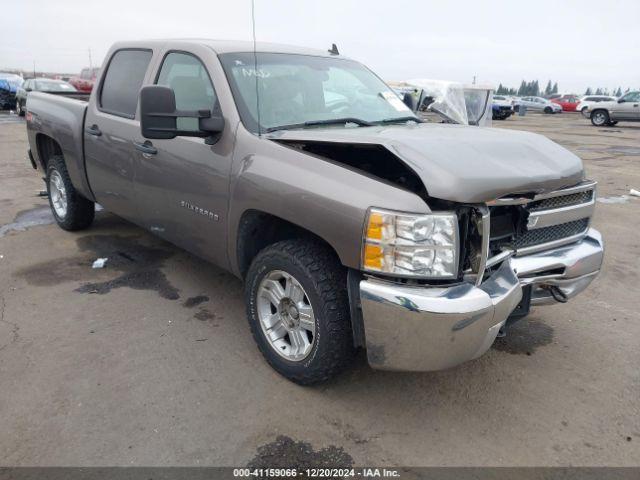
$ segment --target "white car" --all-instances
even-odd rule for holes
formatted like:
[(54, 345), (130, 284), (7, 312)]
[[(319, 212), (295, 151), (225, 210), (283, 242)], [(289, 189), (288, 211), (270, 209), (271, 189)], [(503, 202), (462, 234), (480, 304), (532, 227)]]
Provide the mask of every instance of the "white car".
[(591, 111), (593, 106), (601, 102), (613, 102), (617, 101), (617, 97), (613, 96), (599, 95), (590, 95), (581, 97), (577, 106), (575, 110), (579, 112), (588, 119), (590, 117)]
[(533, 96), (529, 96), (527, 97), (523, 97), (518, 100), (515, 106), (518, 111), (521, 106), (525, 106), (529, 110), (536, 111), (540, 111), (544, 113), (550, 114), (561, 113), (563, 108), (561, 106), (546, 99), (541, 97)]

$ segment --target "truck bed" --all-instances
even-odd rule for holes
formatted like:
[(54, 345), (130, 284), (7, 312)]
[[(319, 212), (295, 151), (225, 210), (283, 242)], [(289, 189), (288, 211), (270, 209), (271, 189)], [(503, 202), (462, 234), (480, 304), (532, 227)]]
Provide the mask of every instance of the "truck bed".
[(37, 164), (44, 170), (45, 164), (40, 157), (40, 149), (47, 137), (55, 140), (60, 147), (65, 158), (68, 172), (73, 183), (83, 196), (93, 200), (93, 197), (85, 174), (84, 155), (84, 122), (88, 104), (89, 95), (79, 92), (55, 94), (40, 92), (32, 92), (28, 95), (26, 104), (29, 141), (32, 153)]

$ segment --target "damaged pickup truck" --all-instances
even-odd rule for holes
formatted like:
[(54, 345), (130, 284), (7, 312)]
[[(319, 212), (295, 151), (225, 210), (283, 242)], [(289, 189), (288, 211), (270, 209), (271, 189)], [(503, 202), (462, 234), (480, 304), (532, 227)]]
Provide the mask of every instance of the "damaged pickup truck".
[(67, 231), (88, 228), (93, 220), (95, 203), (243, 279), (249, 324), (260, 351), (276, 371), (297, 384), (322, 382), (349, 365), (357, 348), (366, 348), (369, 364), (379, 369), (423, 371), (449, 368), (484, 354), (506, 324), (527, 314), (530, 306), (565, 302), (585, 289), (599, 272), (603, 256), (602, 236), (589, 226), (595, 205), (595, 183), (585, 179), (581, 159), (548, 139), (531, 133), (459, 125), (422, 123), (384, 82), (362, 65), (339, 54), (284, 46), (243, 42), (166, 40), (118, 43), (110, 50), (89, 101), (34, 92), (27, 100), (27, 126), (32, 164), (45, 171), (50, 204), (57, 223)]

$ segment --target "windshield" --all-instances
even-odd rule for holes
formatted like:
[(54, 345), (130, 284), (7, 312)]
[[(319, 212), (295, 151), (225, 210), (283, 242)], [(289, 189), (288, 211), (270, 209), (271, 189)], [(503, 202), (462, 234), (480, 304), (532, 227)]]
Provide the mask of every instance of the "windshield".
[(50, 92), (75, 92), (76, 90), (72, 85), (62, 81), (37, 80), (35, 83), (35, 90), (39, 91)]
[(253, 132), (258, 132), (258, 121), (256, 93), (259, 99), (260, 132), (289, 127), (296, 128), (327, 123), (364, 125), (381, 122), (405, 121), (409, 119), (418, 120), (411, 111), (387, 85), (363, 65), (350, 60), (294, 54), (257, 53), (257, 63), (253, 53), (228, 53), (219, 56), (229, 82), (244, 125)]

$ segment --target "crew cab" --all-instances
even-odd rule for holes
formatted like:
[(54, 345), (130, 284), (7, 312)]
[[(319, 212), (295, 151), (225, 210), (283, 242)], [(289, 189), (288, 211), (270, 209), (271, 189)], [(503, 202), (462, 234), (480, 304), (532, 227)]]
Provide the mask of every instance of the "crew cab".
[(365, 348), (370, 366), (381, 369), (422, 371), (449, 368), (484, 354), (507, 323), (526, 316), (531, 306), (565, 302), (584, 290), (599, 272), (604, 252), (600, 234), (590, 225), (595, 203), (595, 182), (586, 180), (581, 159), (547, 138), (527, 132), (422, 122), (382, 80), (361, 64), (336, 53), (278, 45), (229, 41), (162, 40), (118, 43), (110, 49), (89, 101), (33, 91), (27, 99), (27, 127), (32, 163), (45, 173), (51, 208), (57, 224), (68, 231), (90, 227), (97, 204), (243, 279), (248, 321), (260, 351), (276, 371), (297, 384), (324, 382), (350, 364), (356, 348)]

